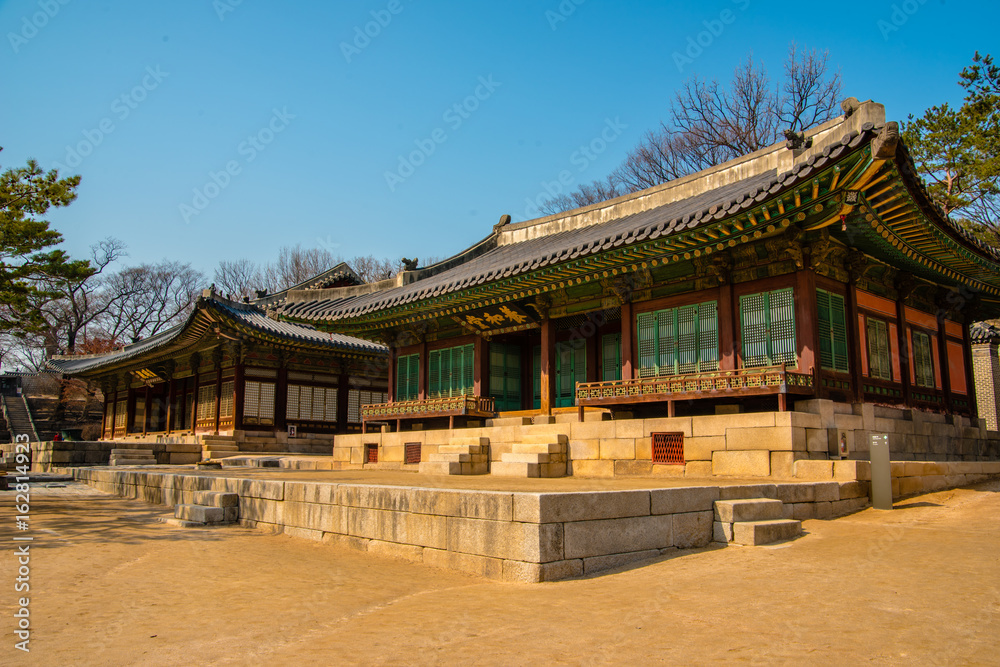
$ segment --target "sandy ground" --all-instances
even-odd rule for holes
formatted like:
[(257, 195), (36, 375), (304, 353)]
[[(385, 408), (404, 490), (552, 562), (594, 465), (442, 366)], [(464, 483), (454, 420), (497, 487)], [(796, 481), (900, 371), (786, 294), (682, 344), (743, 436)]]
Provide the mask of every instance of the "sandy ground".
[(865, 511), (836, 521), (805, 521), (806, 535), (789, 543), (755, 548), (715, 548), (693, 551), (589, 578), (534, 585), (506, 584), (237, 527), (185, 530), (156, 522), (166, 509), (106, 496), (79, 485), (32, 489), (31, 615), (33, 632), (30, 655), (14, 650), (12, 588), (17, 575), (13, 541), (13, 492), (0, 492), (0, 628), (0, 663), (49, 665), (332, 664), (406, 664), (451, 663), (497, 664), (712, 663), (727, 661), (766, 663), (997, 664), (1000, 656), (1000, 482), (942, 492), (900, 502), (894, 512)]

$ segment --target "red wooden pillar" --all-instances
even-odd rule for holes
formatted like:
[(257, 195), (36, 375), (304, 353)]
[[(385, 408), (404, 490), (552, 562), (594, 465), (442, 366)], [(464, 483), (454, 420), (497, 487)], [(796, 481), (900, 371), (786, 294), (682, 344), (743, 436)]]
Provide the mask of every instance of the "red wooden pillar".
[(165, 432), (168, 436), (172, 431), (172, 426), (174, 415), (175, 385), (172, 374), (168, 379), (166, 414), (166, 421)]
[[(389, 345), (388, 368), (388, 401), (391, 403), (395, 401), (396, 393), (396, 381), (397, 357), (398, 353), (395, 345)], [(343, 387), (346, 393), (347, 388), (345, 384)]]
[(634, 376), (633, 347), (633, 328), (634, 320), (632, 302), (626, 302), (621, 304), (621, 348), (622, 376), (622, 380), (631, 380)]
[(426, 340), (420, 344), (418, 367), (418, 400), (423, 400), (427, 399), (429, 394), (428, 383), (428, 365), (428, 348)]
[(541, 392), (540, 403), (541, 414), (551, 415), (554, 401), (555, 377), (555, 328), (550, 318), (545, 318), (541, 324), (540, 387)]
[(115, 435), (115, 431), (117, 420), (118, 398), (118, 394), (119, 392), (116, 383), (116, 387), (113, 393), (113, 404), (111, 422), (111, 435), (110, 439), (114, 441)]
[(217, 365), (214, 412), (214, 434), (218, 435), (220, 431), (221, 407), (222, 368), (221, 362)]
[(489, 353), (488, 346), (485, 340), (477, 336), (474, 341), (473, 392), (474, 396), (484, 397), (489, 395)]
[(807, 371), (813, 374), (814, 387), (818, 389), (819, 361), (818, 355), (819, 345), (819, 333), (816, 325), (817, 321), (817, 312), (815, 275), (811, 270), (805, 269), (796, 272), (796, 287), (795, 312), (798, 331), (798, 367), (800, 372)]
[(940, 359), (942, 387), (945, 409), (950, 415), (952, 412), (952, 398), (950, 378), (950, 365), (948, 355), (945, 325), (945, 313), (943, 309), (939, 307), (937, 311), (936, 319), (937, 323), (937, 334), (938, 354)]
[(733, 290), (732, 285), (727, 283), (719, 287), (718, 304), (718, 319), (719, 341), (721, 350), (719, 370), (731, 370), (736, 368), (735, 333), (734, 323)]
[(862, 375), (861, 342), (858, 326), (858, 310), (856, 289), (854, 284), (849, 284), (847, 288), (847, 312), (846, 316), (849, 351), (849, 361), (853, 398), (854, 402), (859, 403), (863, 402), (863, 379)]
[(130, 387), (126, 389), (126, 413), (125, 434), (127, 435), (132, 432), (135, 424), (135, 392)]
[(197, 429), (198, 400), (199, 396), (200, 382), (199, 373), (196, 367), (193, 374), (193, 395), (191, 415), (189, 415), (192, 433), (196, 433)]
[(148, 429), (148, 425), (150, 421), (151, 400), (150, 391), (150, 386), (146, 385), (143, 398), (144, 402), (144, 416), (142, 426), (142, 434), (143, 436), (147, 435)]
[(244, 399), (245, 391), (244, 385), (245, 381), (243, 363), (237, 363), (234, 368), (233, 389), (234, 395), (233, 399), (234, 403), (233, 407), (234, 417), (234, 430), (243, 430)]
[(911, 390), (910, 365), (909, 361), (910, 353), (907, 334), (907, 326), (905, 312), (904, 297), (900, 296), (896, 301), (897, 331), (898, 342), (900, 353), (900, 379), (902, 386), (904, 404), (911, 407)]

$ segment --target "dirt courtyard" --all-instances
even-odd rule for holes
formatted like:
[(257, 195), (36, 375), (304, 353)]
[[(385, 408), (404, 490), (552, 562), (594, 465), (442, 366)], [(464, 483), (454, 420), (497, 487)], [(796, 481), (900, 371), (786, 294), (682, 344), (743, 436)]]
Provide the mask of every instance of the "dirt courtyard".
[(940, 492), (898, 502), (894, 512), (865, 511), (836, 521), (804, 521), (805, 536), (791, 542), (758, 548), (727, 547), (696, 550), (588, 578), (541, 584), (506, 584), (244, 528), (180, 529), (156, 522), (168, 509), (104, 495), (78, 484), (55, 488), (33, 486), (31, 499), (30, 654), (14, 649), (17, 568), (14, 493), (0, 491), (0, 575), (3, 640), (0, 664), (78, 665), (303, 664), (606, 664), (753, 662), (764, 663), (997, 664), (1000, 638), (1000, 481), (971, 488)]

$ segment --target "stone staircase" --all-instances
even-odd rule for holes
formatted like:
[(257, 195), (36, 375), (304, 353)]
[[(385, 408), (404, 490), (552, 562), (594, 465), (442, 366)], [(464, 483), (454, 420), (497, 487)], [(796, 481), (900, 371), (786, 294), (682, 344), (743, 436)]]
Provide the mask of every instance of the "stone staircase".
[(523, 436), (520, 442), (513, 444), (511, 451), (501, 454), (500, 461), (493, 464), (491, 473), (497, 476), (543, 478), (561, 477), (566, 475), (568, 438), (565, 434), (552, 434), (548, 435)]
[(111, 450), (109, 460), (109, 466), (140, 465), (155, 465), (157, 462), (152, 450), (146, 449), (115, 448)]
[(237, 522), (239, 518), (239, 501), (238, 494), (234, 493), (205, 491), (197, 491), (194, 497), (194, 503), (176, 505), (173, 518), (164, 520), (168, 524), (180, 527), (198, 527), (229, 524)]
[(449, 444), (440, 446), (437, 452), (429, 455), (429, 461), (420, 461), (418, 469), (420, 473), (438, 475), (480, 475), (489, 473), (489, 438), (466, 437), (450, 439)]
[(11, 438), (11, 442), (15, 442), (14, 438), (19, 435), (28, 435), (31, 442), (40, 441), (37, 433), (25, 399), (21, 396), (3, 396), (2, 399), (7, 420), (7, 425)]
[(233, 436), (202, 436), (202, 456), (203, 460), (216, 459), (237, 455), (240, 453), (239, 446), (237, 445)]
[(756, 546), (789, 539), (799, 536), (802, 532), (801, 521), (792, 519), (784, 519), (784, 504), (781, 500), (762, 498), (752, 499), (720, 500), (714, 503), (715, 522), (713, 528), (714, 541), (749, 546)]

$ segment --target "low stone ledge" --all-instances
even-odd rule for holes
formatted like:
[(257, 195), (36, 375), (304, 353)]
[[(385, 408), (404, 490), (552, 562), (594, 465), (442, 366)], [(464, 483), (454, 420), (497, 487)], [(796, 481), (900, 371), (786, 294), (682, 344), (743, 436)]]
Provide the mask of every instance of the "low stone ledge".
[(549, 523), (642, 516), (648, 516), (650, 512), (650, 490), (615, 491), (555, 493), (513, 493), (513, 521), (540, 523)]

